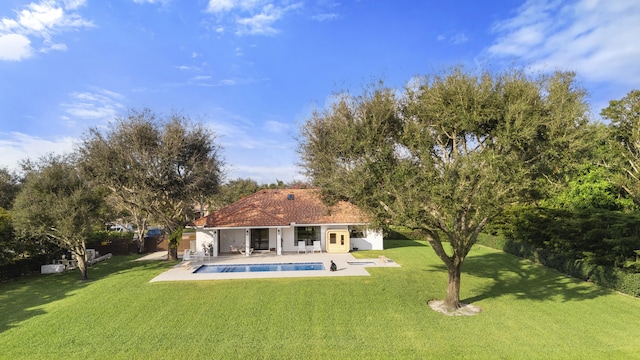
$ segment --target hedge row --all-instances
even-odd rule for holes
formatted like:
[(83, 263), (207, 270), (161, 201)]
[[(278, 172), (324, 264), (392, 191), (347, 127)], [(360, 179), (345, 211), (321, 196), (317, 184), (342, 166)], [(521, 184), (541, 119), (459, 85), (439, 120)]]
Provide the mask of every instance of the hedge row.
[(51, 264), (56, 255), (46, 254), (42, 254), (22, 259), (18, 259), (11, 263), (0, 265), (0, 281), (3, 281), (20, 277), (20, 276), (27, 275), (34, 273), (40, 273), (42, 264)]
[(637, 297), (640, 296), (640, 273), (634, 273), (610, 266), (592, 265), (582, 260), (577, 260), (568, 256), (554, 253), (545, 249), (537, 248), (530, 244), (505, 239), (504, 237), (486, 234), (482, 234), (478, 239), (478, 244), (493, 248), (498, 249), (519, 257), (530, 260), (543, 265), (557, 270), (568, 275), (581, 279), (592, 282), (600, 286), (608, 288)]

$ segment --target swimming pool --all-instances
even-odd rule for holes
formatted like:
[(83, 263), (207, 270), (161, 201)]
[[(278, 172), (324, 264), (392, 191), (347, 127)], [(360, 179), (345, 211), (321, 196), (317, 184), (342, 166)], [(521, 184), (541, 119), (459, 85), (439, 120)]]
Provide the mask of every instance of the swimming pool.
[(258, 272), (281, 271), (309, 271), (326, 270), (322, 262), (306, 262), (304, 263), (290, 263), (244, 264), (230, 264), (208, 265), (203, 265), (193, 272), (195, 273), (218, 273), (241, 272)]

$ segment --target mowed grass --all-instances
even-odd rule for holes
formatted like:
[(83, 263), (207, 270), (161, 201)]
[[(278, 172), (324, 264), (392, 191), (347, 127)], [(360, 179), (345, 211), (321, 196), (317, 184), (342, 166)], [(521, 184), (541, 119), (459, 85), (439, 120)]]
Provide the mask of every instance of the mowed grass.
[(640, 358), (640, 300), (606, 290), (492, 249), (477, 246), (466, 260), (462, 282), (462, 298), (483, 308), (482, 314), (470, 317), (449, 317), (433, 311), (426, 305), (429, 299), (444, 297), (447, 278), (445, 269), (426, 243), (409, 241), (386, 241), (387, 250), (355, 253), (358, 257), (377, 257), (382, 254), (401, 264), (402, 268), (370, 268), (371, 277), (304, 278), (155, 283), (148, 281), (176, 263), (132, 261), (137, 257), (117, 257), (89, 268), (89, 282), (77, 282), (78, 273), (36, 276), (0, 284), (0, 358), (5, 359), (286, 359), (460, 359), (621, 359)]

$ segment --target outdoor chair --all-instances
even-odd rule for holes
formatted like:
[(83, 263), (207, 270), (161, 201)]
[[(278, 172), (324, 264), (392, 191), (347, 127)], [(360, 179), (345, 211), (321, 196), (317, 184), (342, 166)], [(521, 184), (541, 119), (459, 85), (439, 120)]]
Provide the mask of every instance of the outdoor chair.
[(313, 241), (313, 253), (315, 253), (317, 251), (321, 253), (322, 253), (321, 244), (321, 242), (319, 241)]
[(307, 252), (306, 247), (305, 241), (298, 241), (298, 255), (303, 250), (305, 254)]
[[(247, 248), (243, 247), (240, 249), (240, 253), (242, 254), (246, 254), (246, 249)], [(249, 255), (251, 255), (254, 249), (255, 248), (250, 248), (249, 251)]]
[(234, 246), (235, 245), (230, 245), (230, 253), (239, 253), (239, 251), (238, 247)]
[(193, 252), (190, 256), (191, 260), (194, 262), (202, 262), (205, 260), (205, 256), (204, 252)]
[(206, 255), (208, 257), (204, 252), (197, 252), (192, 250), (186, 249), (185, 248), (183, 255), (183, 261), (197, 262), (200, 261), (200, 262), (204, 261)]
[(184, 261), (188, 261), (192, 260), (192, 254), (191, 250), (187, 249), (185, 249), (183, 255), (182, 260)]

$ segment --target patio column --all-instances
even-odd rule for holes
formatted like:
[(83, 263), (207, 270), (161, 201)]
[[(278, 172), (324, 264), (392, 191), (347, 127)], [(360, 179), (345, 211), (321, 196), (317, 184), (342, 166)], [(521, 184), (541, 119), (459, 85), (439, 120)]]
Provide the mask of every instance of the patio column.
[(250, 229), (247, 228), (245, 234), (245, 254), (246, 256), (250, 256)]
[(213, 249), (213, 256), (216, 257), (218, 256), (219, 241), (218, 236), (218, 230), (214, 230), (213, 233), (212, 245)]
[(277, 228), (277, 234), (276, 243), (277, 241), (276, 247), (277, 251), (277, 255), (282, 255), (282, 232), (281, 228)]

